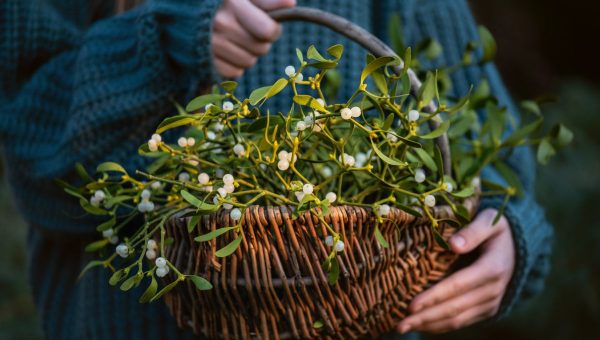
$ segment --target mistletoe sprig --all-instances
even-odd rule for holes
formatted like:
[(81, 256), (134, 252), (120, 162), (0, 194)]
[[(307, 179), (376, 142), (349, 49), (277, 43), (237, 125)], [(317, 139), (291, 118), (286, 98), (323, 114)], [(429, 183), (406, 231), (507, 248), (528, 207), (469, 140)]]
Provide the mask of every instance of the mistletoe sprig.
[[(410, 49), (406, 49), (403, 70), (396, 75), (391, 68), (401, 62), (397, 57), (368, 57), (354, 93), (343, 102), (334, 99), (337, 75), (335, 69), (343, 53), (341, 44), (328, 48), (326, 58), (313, 45), (304, 53), (297, 49), (298, 65), (286, 67), (275, 84), (256, 89), (247, 97), (237, 97), (235, 81), (225, 81), (212, 93), (196, 97), (184, 108), (177, 106), (179, 113), (164, 120), (147, 142), (139, 148), (139, 153), (154, 160), (147, 169), (130, 174), (120, 164), (109, 162), (98, 165), (95, 179), (80, 165), (77, 170), (86, 183), (82, 188), (64, 184), (66, 191), (77, 198), (88, 213), (107, 218), (97, 229), (103, 238), (88, 245), (86, 250), (100, 253), (103, 259), (90, 262), (84, 271), (102, 265), (114, 271), (109, 283), (127, 291), (149, 277), (151, 281), (140, 302), (155, 301), (183, 280), (191, 280), (200, 289), (211, 289), (211, 284), (202, 277), (182, 273), (162, 255), (171, 240), (165, 237), (165, 222), (177, 215), (191, 216), (188, 230), (192, 233), (200, 216), (226, 209), (234, 224), (194, 238), (198, 242), (205, 242), (232, 232), (237, 236), (214, 254), (218, 257), (228, 257), (240, 246), (244, 225), (244, 210), (253, 205), (274, 206), (285, 205), (292, 208), (294, 218), (305, 212), (313, 213), (330, 233), (322, 239), (331, 253), (324, 266), (333, 285), (340, 270), (335, 255), (345, 249), (344, 239), (325, 220), (332, 205), (349, 205), (371, 209), (378, 223), (384, 222), (393, 207), (428, 218), (438, 241), (447, 247), (437, 230), (440, 222), (464, 225), (471, 219), (462, 202), (473, 195), (503, 195), (506, 201), (523, 193), (518, 178), (505, 161), (514, 146), (538, 144), (544, 159), (551, 154), (544, 151), (564, 146), (573, 137), (563, 125), (558, 126), (542, 137), (537, 136), (543, 119), (533, 101), (525, 104), (534, 119), (530, 122), (512, 130), (508, 113), (488, 92), (485, 82), (463, 98), (449, 98), (442, 88), (444, 71), (426, 73), (424, 83), (417, 96), (412, 96), (407, 70), (416, 59)], [(441, 151), (433, 141), (444, 134), (449, 136), (452, 154), (452, 169), (444, 169)], [(485, 166), (494, 166), (504, 177), (508, 186), (479, 180), (479, 173)], [(290, 93), (288, 112), (269, 111), (269, 99)], [(457, 220), (437, 220), (431, 210), (439, 203), (450, 206)], [(144, 215), (144, 223), (128, 235), (124, 229), (138, 215)], [(172, 271), (176, 280), (160, 289), (156, 277), (164, 277)], [(434, 99), (439, 105), (438, 111), (426, 113), (424, 108)], [(375, 225), (374, 234), (382, 247), (389, 245)], [(439, 127), (433, 130), (427, 127), (430, 120), (439, 121)], [(168, 143), (165, 137), (174, 135), (177, 143)], [(487, 112), (483, 120), (477, 112), (483, 109)], [(481, 193), (479, 186), (490, 189)]]

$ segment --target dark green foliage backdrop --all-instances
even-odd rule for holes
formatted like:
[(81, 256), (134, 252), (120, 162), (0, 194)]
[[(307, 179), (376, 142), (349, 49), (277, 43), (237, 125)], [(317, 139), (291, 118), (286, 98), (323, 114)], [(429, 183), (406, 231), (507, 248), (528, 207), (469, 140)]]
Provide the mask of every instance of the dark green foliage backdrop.
[[(600, 205), (600, 97), (600, 68), (594, 66), (599, 58), (588, 49), (596, 39), (590, 40), (597, 21), (594, 17), (598, 12), (596, 2), (580, 0), (569, 4), (556, 0), (471, 0), (479, 21), (488, 26), (497, 39), (499, 47), (498, 64), (516, 98), (520, 99), (551, 94), (557, 94), (561, 101), (543, 106), (549, 124), (559, 119), (575, 132), (576, 138), (568, 152), (554, 159), (550, 165), (539, 170), (538, 195), (556, 229), (556, 240), (552, 271), (544, 294), (523, 305), (507, 320), (485, 327), (473, 327), (453, 334), (431, 337), (435, 339), (564, 339), (568, 338), (581, 339), (593, 338), (600, 316), (600, 246), (600, 224), (597, 218), (597, 209)], [(0, 339), (35, 339), (42, 337), (26, 283), (25, 225), (13, 208), (5, 182), (0, 183), (0, 258), (3, 264), (0, 268)]]

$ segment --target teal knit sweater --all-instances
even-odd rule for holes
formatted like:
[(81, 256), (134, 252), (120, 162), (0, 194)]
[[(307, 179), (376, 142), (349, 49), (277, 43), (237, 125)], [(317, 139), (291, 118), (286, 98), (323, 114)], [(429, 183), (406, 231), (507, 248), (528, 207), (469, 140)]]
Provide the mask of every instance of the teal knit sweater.
[[(119, 16), (112, 16), (112, 1), (98, 0), (0, 0), (0, 143), (7, 175), (18, 206), (30, 226), (28, 244), (30, 281), (45, 333), (49, 339), (168, 339), (191, 337), (190, 333), (178, 329), (162, 303), (138, 304), (139, 289), (124, 293), (108, 285), (108, 270), (92, 270), (76, 283), (76, 276), (89, 258), (83, 251), (84, 244), (95, 237), (95, 220), (84, 216), (76, 201), (68, 197), (52, 180), (58, 178), (75, 181), (74, 164), (80, 162), (91, 171), (101, 161), (111, 160), (123, 164), (130, 170), (144, 166), (144, 160), (137, 156), (137, 147), (146, 140), (160, 121), (173, 112), (172, 100), (183, 103), (217, 80), (210, 58), (210, 37), (212, 16), (220, 4), (218, 0), (151, 0)], [(316, 7), (341, 15), (386, 39), (388, 16), (393, 13), (401, 14), (404, 33), (409, 45), (428, 37), (434, 37), (444, 46), (444, 53), (430, 66), (454, 64), (461, 59), (463, 46), (477, 38), (476, 27), (465, 0), (299, 0), (299, 5)], [(552, 231), (533, 195), (535, 169), (530, 150), (523, 148), (513, 153), (509, 163), (522, 179), (527, 194), (524, 198), (511, 201), (505, 213), (511, 225), (516, 246), (516, 268), (498, 316), (503, 316), (521, 299), (540, 291), (547, 271)], [(347, 46), (340, 70), (349, 81), (340, 94), (346, 97), (358, 78), (365, 53), (360, 47), (323, 28), (301, 23), (285, 23), (283, 35), (270, 52), (240, 79), (239, 94), (247, 94), (251, 89), (271, 83), (283, 74), (284, 67), (295, 62), (294, 48), (313, 44), (322, 49), (339, 42)], [(461, 95), (485, 76), (498, 100), (513, 112), (517, 111), (493, 65), (467, 67), (452, 76), (454, 92)], [(497, 173), (488, 169), (482, 176), (501, 182)], [(499, 206), (497, 199), (483, 201), (483, 207)]]

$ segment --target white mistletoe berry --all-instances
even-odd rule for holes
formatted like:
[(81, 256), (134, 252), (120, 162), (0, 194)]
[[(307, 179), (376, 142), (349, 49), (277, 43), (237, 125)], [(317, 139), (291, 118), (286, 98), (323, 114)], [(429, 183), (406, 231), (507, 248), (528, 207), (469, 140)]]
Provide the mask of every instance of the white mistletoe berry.
[(303, 75), (302, 73), (298, 73), (296, 76), (296, 81), (302, 81), (303, 79)]
[(161, 278), (167, 275), (169, 271), (169, 268), (167, 267), (160, 267), (156, 269), (156, 273), (157, 277)]
[(230, 174), (225, 174), (222, 178), (224, 184), (233, 184), (234, 182), (234, 177)]
[(153, 239), (149, 239), (147, 242), (147, 247), (148, 249), (152, 249), (156, 250), (158, 247), (158, 246), (155, 240)]
[(188, 143), (187, 142), (187, 138), (183, 137), (180, 137), (178, 140), (178, 145), (181, 147), (187, 147)]
[(436, 200), (434, 196), (432, 195), (428, 195), (424, 198), (424, 202), (426, 206), (430, 207), (434, 207), (436, 204)]
[(232, 102), (228, 101), (224, 101), (222, 107), (223, 111), (228, 112), (233, 110), (234, 106)]
[(233, 193), (235, 190), (235, 186), (232, 184), (225, 184), (223, 187), (227, 193)]
[(343, 241), (339, 240), (337, 240), (337, 242), (335, 244), (335, 251), (338, 252), (342, 252), (344, 249), (345, 245)]
[(410, 122), (414, 122), (418, 120), (420, 116), (420, 113), (416, 110), (410, 110), (408, 114), (408, 121)]
[(151, 184), (151, 189), (156, 190), (160, 188), (161, 187), (161, 183), (158, 181), (153, 181)]
[(321, 175), (327, 178), (327, 177), (331, 177), (333, 174), (332, 168), (325, 166), (321, 169)]
[(206, 113), (210, 108), (211, 107), (212, 107), (215, 105), (211, 103), (207, 104), (206, 104), (204, 108), (205, 110)]
[(102, 236), (105, 238), (111, 238), (113, 236), (114, 232), (115, 231), (111, 228), (106, 230), (105, 229), (102, 233)]
[(307, 127), (305, 122), (303, 121), (299, 121), (296, 125), (296, 130), (299, 131), (304, 131), (306, 128)]
[(386, 136), (386, 137), (390, 142), (394, 143), (398, 142), (398, 137), (394, 134), (390, 132), (388, 132)]
[(228, 210), (233, 208), (233, 205), (229, 203), (223, 203), (223, 208)]
[(151, 197), (151, 193), (148, 189), (144, 189), (141, 194), (142, 195), (140, 195), (142, 199), (146, 200), (150, 198)]
[(196, 141), (195, 138), (191, 137), (187, 138), (187, 145), (191, 147), (194, 146)]
[(344, 165), (348, 167), (351, 167), (355, 165), (355, 158), (352, 156), (348, 154), (344, 153), (343, 157), (341, 156), (340, 155), (339, 160), (341, 163), (342, 161)]
[(332, 235), (328, 235), (325, 240), (326, 245), (329, 246), (333, 246), (333, 243), (334, 239)]
[(151, 249), (147, 249), (145, 255), (148, 260), (153, 260), (155, 259), (157, 255), (155, 250)]
[(449, 193), (451, 193), (453, 190), (454, 189), (452, 183), (448, 182), (445, 182), (444, 185), (444, 190)]
[(290, 164), (289, 163), (286, 159), (283, 159), (279, 161), (277, 165), (279, 170), (284, 171), (288, 169)]
[(178, 176), (178, 180), (182, 182), (188, 182), (190, 179), (190, 177), (189, 173), (185, 172), (181, 172)]
[(100, 190), (96, 190), (94, 194), (94, 198), (95, 196), (98, 200), (102, 201), (105, 197), (105, 193), (104, 192)]
[(245, 155), (245, 150), (244, 146), (240, 144), (236, 144), (233, 148), (234, 153), (239, 157), (241, 157)]
[(334, 192), (330, 192), (326, 194), (326, 199), (331, 203), (335, 202), (337, 198), (337, 196)]
[(207, 131), (206, 136), (208, 140), (214, 140), (216, 139), (216, 135), (215, 132), (211, 131)]
[(223, 197), (223, 198), (227, 196), (227, 191), (226, 189), (221, 187), (222, 188), (217, 189), (218, 194), (222, 197)]
[(148, 147), (149, 151), (154, 152), (158, 150), (158, 145), (156, 141), (152, 139), (148, 141)]
[(285, 67), (285, 73), (288, 77), (292, 77), (296, 72), (295, 67), (291, 65), (289, 65)]
[(378, 214), (381, 216), (386, 216), (390, 213), (391, 209), (389, 205), (385, 204), (378, 206)]
[(355, 166), (358, 167), (363, 167), (365, 164), (368, 158), (368, 156), (366, 153), (360, 152), (356, 154), (355, 161)]
[(90, 199), (90, 204), (95, 207), (99, 207), (101, 202), (96, 196), (92, 196)]
[(209, 175), (203, 172), (198, 175), (198, 180), (199, 184), (204, 185), (208, 184), (210, 180), (210, 179)]
[(347, 120), (351, 119), (352, 117), (352, 113), (351, 109), (347, 108), (343, 108), (340, 112), (341, 116), (342, 119)]
[(129, 253), (129, 249), (127, 245), (120, 243), (116, 248), (116, 253), (123, 258), (124, 258), (128, 257)]
[(160, 268), (163, 267), (165, 267), (167, 264), (167, 262), (165, 258), (163, 257), (158, 257), (155, 261), (155, 265)]
[(218, 131), (222, 131), (224, 129), (224, 125), (219, 122), (218, 122), (214, 124), (214, 130)]
[(242, 213), (240, 209), (236, 208), (232, 210), (231, 209), (230, 215), (231, 219), (235, 221), (237, 221), (241, 219)]
[(351, 114), (353, 118), (355, 118), (360, 117), (360, 116), (362, 113), (361, 107), (355, 106), (351, 108)]
[(151, 139), (152, 140), (156, 141), (158, 143), (162, 141), (162, 138), (160, 134), (154, 133), (156, 134), (152, 134)]
[(281, 150), (278, 154), (278, 159), (281, 160), (287, 160), (288, 156), (288, 152), (284, 150)]
[(426, 177), (425, 172), (423, 169), (419, 168), (415, 170), (415, 177), (414, 175), (415, 180), (417, 183), (421, 183), (425, 181)]
[(304, 184), (303, 186), (303, 190), (304, 194), (308, 195), (313, 193), (314, 188), (312, 184)]

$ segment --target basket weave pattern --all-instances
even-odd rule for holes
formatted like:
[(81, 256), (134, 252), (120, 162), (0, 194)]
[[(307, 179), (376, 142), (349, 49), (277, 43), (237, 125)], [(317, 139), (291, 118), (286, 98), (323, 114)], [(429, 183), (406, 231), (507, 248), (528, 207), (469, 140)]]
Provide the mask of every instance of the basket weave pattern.
[[(194, 333), (212, 338), (239, 339), (258, 338), (262, 339), (309, 338), (319, 337), (352, 338), (374, 337), (387, 332), (407, 315), (406, 308), (411, 299), (429, 285), (441, 279), (456, 258), (453, 252), (441, 248), (434, 239), (429, 219), (415, 217), (393, 207), (388, 219), (378, 227), (391, 246), (385, 249), (374, 239), (375, 217), (369, 209), (347, 206), (332, 207), (325, 221), (341, 234), (346, 246), (337, 256), (340, 267), (340, 275), (336, 285), (330, 285), (322, 265), (331, 250), (323, 241), (328, 232), (316, 217), (307, 212), (295, 220), (291, 219), (291, 210), (286, 207), (263, 207), (255, 206), (245, 210), (242, 231), (243, 239), (239, 248), (231, 256), (220, 258), (215, 256), (215, 251), (231, 242), (235, 236), (233, 232), (229, 232), (214, 240), (200, 243), (193, 240), (194, 236), (233, 224), (226, 210), (203, 216), (192, 233), (188, 233), (186, 218), (171, 219), (167, 225), (167, 236), (172, 236), (175, 242), (166, 248), (166, 256), (185, 273), (200, 275), (208, 279), (215, 287), (210, 291), (200, 291), (188, 280), (166, 295), (166, 302), (180, 327), (190, 327)], [(438, 219), (452, 216), (449, 207), (436, 207), (433, 212)], [(445, 239), (455, 230), (449, 224), (441, 223), (438, 229)], [(471, 199), (466, 206), (472, 213), (476, 207)], [(318, 320), (324, 325), (318, 329), (312, 326)], [(170, 275), (168, 282), (176, 278)]]

